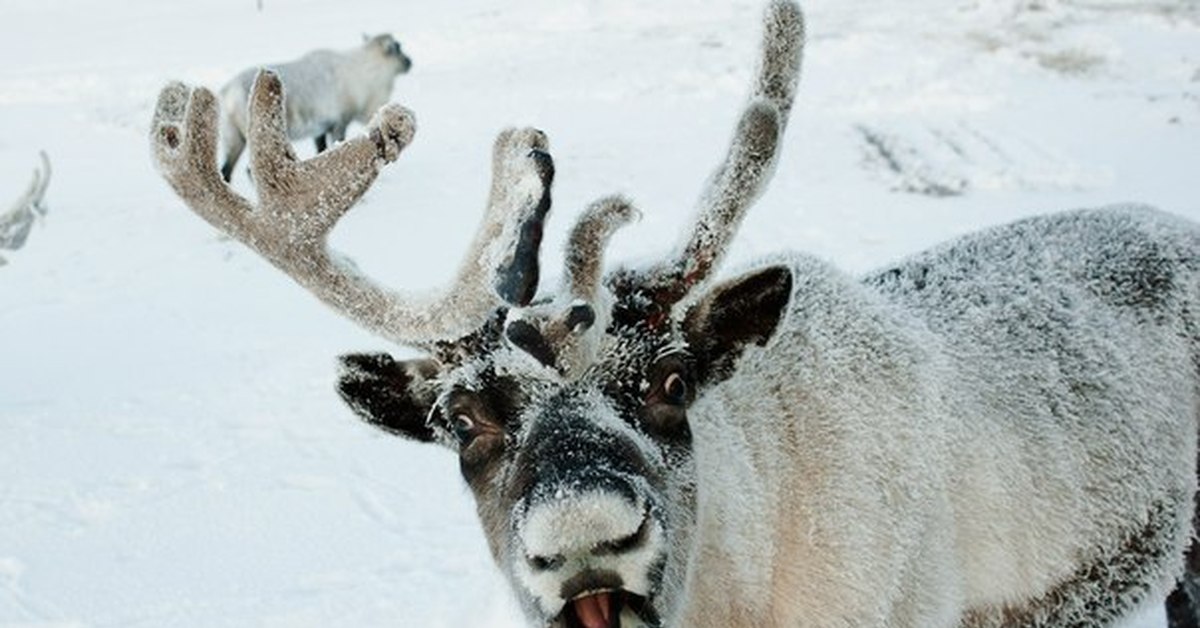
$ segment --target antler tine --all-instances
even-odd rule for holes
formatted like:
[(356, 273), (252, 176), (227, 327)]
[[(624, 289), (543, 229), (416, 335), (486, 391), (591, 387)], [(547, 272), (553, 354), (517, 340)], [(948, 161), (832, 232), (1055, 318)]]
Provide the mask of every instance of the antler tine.
[(639, 211), (626, 199), (620, 196), (604, 197), (591, 204), (577, 221), (569, 236), (565, 259), (566, 275), (570, 295), (577, 300), (594, 305), (602, 277), (604, 249), (613, 234), (619, 229), (640, 217)]
[(768, 8), (765, 16), (761, 56), (759, 62), (754, 97), (766, 99), (780, 112), (781, 132), (786, 124), (795, 96), (800, 76), (805, 35), (804, 19), (799, 5), (790, 0), (775, 0)]
[(373, 120), (368, 135), (354, 138), (307, 161), (297, 160), (287, 136), (283, 86), (277, 74), (269, 70), (261, 70), (255, 80), (248, 107), (250, 124), (248, 130), (251, 164), (259, 197), (265, 215), (269, 215), (274, 226), (286, 226), (292, 238), (313, 246), (320, 246), (341, 217), (360, 199), (374, 181), (384, 164), (393, 161), (412, 140), (416, 125), (413, 113), (395, 104), (381, 109)]
[[(373, 331), (400, 344), (429, 348), (441, 341), (455, 340), (476, 330), (502, 302), (493, 289), (507, 251), (520, 248), (521, 234), (540, 224), (549, 206), (548, 187), (553, 168), (540, 132), (502, 134), (503, 160), (498, 158), (493, 197), (481, 233), (469, 251), (456, 281), (444, 293), (420, 299), (406, 297), (375, 284), (327, 247), (328, 233), (369, 187), (384, 164), (395, 160), (413, 137), (416, 123), (410, 111), (392, 104), (381, 109), (372, 120), (367, 135), (350, 140), (310, 160), (297, 161), (286, 138), (282, 84), (274, 73), (263, 71), (257, 77), (251, 94), (249, 139), (253, 169), (260, 202), (257, 208), (231, 190), (220, 176), (216, 166), (216, 102), (210, 91), (172, 83), (161, 92), (152, 131), (153, 152), (165, 177), (195, 213), (259, 253), (331, 307)], [(536, 242), (532, 258), (536, 266)]]
[(775, 0), (767, 7), (760, 59), (752, 96), (740, 119), (724, 161), (713, 174), (700, 198), (697, 217), (689, 236), (675, 255), (644, 273), (623, 279), (649, 294), (660, 307), (666, 307), (681, 300), (694, 288), (704, 282), (723, 257), (746, 211), (767, 187), (776, 164), (779, 146), (798, 84), (804, 40), (804, 20), (799, 6), (791, 0)]
[(506, 339), (546, 366), (556, 368), (565, 375), (576, 376), (590, 363), (597, 344), (596, 334), (589, 331), (605, 328), (609, 311), (600, 292), (604, 248), (615, 231), (638, 217), (638, 211), (624, 198), (614, 196), (600, 199), (589, 206), (573, 227), (567, 243), (565, 265), (565, 290), (556, 300), (510, 311), (504, 329)]
[(536, 128), (505, 129), (498, 135), (493, 148), (493, 176), (486, 215), (471, 247), (478, 261), (475, 268), (465, 264), (461, 274), (464, 278), (483, 264), (483, 270), (495, 270), (494, 289), (503, 300), (515, 306), (526, 306), (535, 296), (539, 279), (539, 255), (544, 223), (551, 206), (550, 188), (555, 173), (546, 135)]
[(179, 82), (174, 82), (161, 89), (151, 127), (152, 149), (160, 171), (190, 208), (213, 226), (240, 240), (249, 237), (243, 220), (253, 212), (250, 204), (221, 181), (216, 170), (217, 131), (216, 127), (217, 101), (211, 92), (205, 88), (191, 89)]

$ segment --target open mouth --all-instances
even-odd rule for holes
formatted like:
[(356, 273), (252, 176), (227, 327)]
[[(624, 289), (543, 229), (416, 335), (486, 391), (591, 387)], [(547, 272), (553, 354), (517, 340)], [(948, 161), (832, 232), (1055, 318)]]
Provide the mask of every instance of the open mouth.
[[(620, 589), (614, 590), (593, 591), (576, 596), (565, 607), (562, 616), (562, 624), (567, 628), (630, 628), (639, 625), (657, 625), (646, 615), (652, 615), (644, 597)], [(623, 615), (625, 620), (631, 620), (623, 624)]]

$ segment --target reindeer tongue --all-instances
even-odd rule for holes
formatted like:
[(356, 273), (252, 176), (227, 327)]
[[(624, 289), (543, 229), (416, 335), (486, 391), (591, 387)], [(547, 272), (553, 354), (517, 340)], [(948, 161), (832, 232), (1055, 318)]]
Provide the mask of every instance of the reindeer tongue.
[(611, 610), (611, 594), (606, 592), (578, 598), (573, 601), (575, 613), (584, 628), (609, 628), (614, 624), (610, 624)]

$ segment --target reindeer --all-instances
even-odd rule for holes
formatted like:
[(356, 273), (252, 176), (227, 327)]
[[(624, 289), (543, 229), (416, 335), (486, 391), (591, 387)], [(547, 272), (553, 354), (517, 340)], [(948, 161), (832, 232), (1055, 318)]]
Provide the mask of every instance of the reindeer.
[[(330, 144), (342, 141), (351, 121), (368, 122), (371, 115), (389, 100), (397, 76), (408, 72), (412, 66), (412, 60), (402, 51), (400, 43), (389, 33), (365, 37), (361, 47), (345, 51), (315, 50), (296, 60), (270, 66), (287, 86), (289, 98), (286, 104), (289, 137), (294, 140), (313, 137), (317, 153), (323, 152)], [(226, 148), (222, 172), (226, 181), (230, 181), (237, 162), (245, 148), (248, 124), (246, 102), (258, 69), (250, 68), (239, 73), (221, 88), (222, 122), (221, 134)]]
[(568, 628), (794, 626), (1101, 626), (1169, 592), (1174, 626), (1195, 625), (1196, 555), (1193, 546), (1200, 380), (1200, 227), (1144, 207), (1113, 207), (1032, 218), (963, 237), (858, 279), (808, 255), (787, 252), (715, 277), (739, 222), (770, 180), (799, 77), (804, 28), (800, 9), (788, 0), (773, 0), (767, 10), (759, 71), (726, 155), (701, 196), (696, 220), (678, 249), (660, 262), (605, 271), (603, 252), (611, 235), (637, 215), (629, 200), (610, 196), (588, 207), (570, 232), (562, 286), (539, 297), (539, 251), (554, 172), (546, 135), (534, 129), (506, 129), (494, 142), (491, 192), (481, 225), (451, 286), (427, 295), (401, 294), (375, 284), (327, 246), (329, 231), (414, 137), (412, 112), (391, 104), (377, 113), (365, 134), (304, 162), (288, 151), (281, 80), (270, 71), (259, 74), (251, 94), (249, 142), (260, 204), (254, 206), (223, 183), (214, 162), (216, 101), (209, 91), (172, 83), (161, 92), (151, 136), (158, 167), (179, 195), (203, 219), (240, 240), (342, 314), (393, 342), (421, 349), (425, 356), (400, 362), (385, 353), (343, 355), (338, 391), (357, 415), (372, 425), (407, 439), (438, 444), (456, 453), (492, 553), (532, 625)]

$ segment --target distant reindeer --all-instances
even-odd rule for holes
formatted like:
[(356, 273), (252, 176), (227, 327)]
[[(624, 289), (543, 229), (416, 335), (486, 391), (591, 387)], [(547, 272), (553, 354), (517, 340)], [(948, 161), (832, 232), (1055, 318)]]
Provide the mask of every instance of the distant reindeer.
[(415, 298), (376, 285), (327, 247), (328, 232), (414, 136), (414, 117), (394, 104), (379, 111), (366, 134), (305, 162), (288, 152), (281, 82), (273, 72), (259, 74), (250, 103), (250, 145), (260, 205), (236, 195), (220, 179), (214, 161), (216, 104), (210, 92), (174, 84), (163, 89), (151, 139), (163, 175), (195, 213), (253, 249), (338, 311), (393, 342), (423, 349), (428, 357), (399, 362), (386, 354), (344, 355), (339, 393), (361, 418), (391, 433), (456, 451), (491, 550), (532, 625), (570, 628), (828, 626), (860, 627), (1102, 626), (1171, 591), (1173, 626), (1194, 625), (1197, 566), (1193, 546), (1200, 383), (1200, 227), (1148, 208), (1119, 207), (1032, 218), (960, 238), (863, 278), (852, 278), (814, 257), (786, 252), (713, 281), (737, 226), (772, 174), (798, 80), (804, 31), (799, 7), (777, 0), (767, 10), (760, 68), (727, 154), (702, 195), (697, 218), (677, 252), (654, 265), (604, 271), (603, 252), (610, 235), (636, 213), (623, 198), (606, 198), (587, 208), (569, 236), (563, 285), (538, 297), (538, 252), (554, 173), (545, 135), (533, 129), (503, 131), (495, 143), (491, 194), (481, 227), (453, 283), (441, 293)]
[[(323, 152), (331, 143), (343, 141), (348, 126), (353, 120), (366, 124), (374, 113), (390, 99), (396, 77), (411, 70), (412, 62), (392, 35), (382, 34), (364, 39), (362, 47), (346, 51), (316, 50), (292, 62), (268, 65), (286, 85), (288, 97), (286, 102), (287, 136), (293, 140), (314, 138), (317, 152)], [(228, 181), (244, 148), (249, 124), (246, 103), (259, 68), (250, 68), (241, 72), (221, 89), (222, 133), (226, 153), (221, 175)]]
[[(48, 157), (44, 151), (39, 153), (41, 161), (41, 169), (35, 169), (31, 181), (24, 194), (15, 201), (11, 208), (0, 216), (0, 249), (14, 251), (23, 247), (36, 219), (44, 216), (47, 211), (44, 201), (44, 196), (50, 180), (51, 168)], [(0, 256), (0, 267), (8, 263), (4, 258)]]

